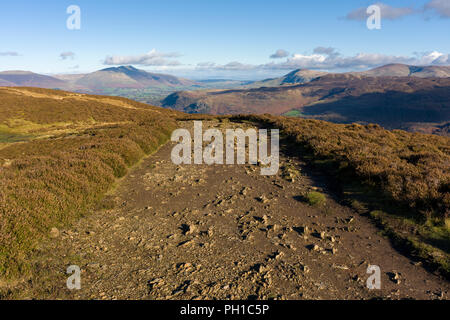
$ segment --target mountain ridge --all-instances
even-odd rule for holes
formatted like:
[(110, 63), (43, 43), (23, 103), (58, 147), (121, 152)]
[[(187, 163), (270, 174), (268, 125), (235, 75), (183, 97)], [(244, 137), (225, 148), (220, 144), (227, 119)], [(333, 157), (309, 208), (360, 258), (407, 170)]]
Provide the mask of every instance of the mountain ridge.
[[(402, 129), (426, 132), (437, 130), (445, 135), (445, 123), (450, 121), (450, 78), (390, 77), (372, 77), (350, 74), (326, 74), (307, 83), (285, 86), (229, 90), (211, 90), (176, 92), (165, 98), (162, 102), (162, 106), (189, 113), (230, 114), (262, 114), (267, 113), (276, 115), (289, 114), (341, 123), (376, 123), (391, 129)], [(437, 127), (444, 125), (442, 130)]]
[[(10, 71), (6, 71), (0, 72), (0, 80), (5, 84), (12, 84), (6, 86), (23, 86), (51, 88), (57, 87), (63, 85), (64, 81), (61, 80), (54, 77), (39, 74), (28, 71), (16, 70), (12, 70)], [(0, 81), (0, 85), (2, 84)]]
[(249, 88), (253, 88), (267, 86), (275, 86), (307, 83), (323, 76), (332, 75), (350, 75), (358, 77), (364, 76), (379, 77), (385, 76), (398, 77), (412, 77), (429, 78), (433, 77), (442, 78), (450, 77), (450, 66), (418, 66), (402, 64), (389, 64), (370, 69), (365, 71), (336, 73), (306, 69), (296, 69), (285, 75), (277, 78), (270, 78), (254, 82), (244, 87)]
[(441, 78), (450, 77), (450, 66), (418, 66), (402, 64), (389, 64), (372, 69), (361, 72), (355, 73), (358, 74), (368, 76), (407, 76), (424, 78), (431, 77), (437, 77)]
[[(138, 89), (162, 86), (167, 87), (202, 87), (202, 82), (192, 80), (161, 73), (153, 73), (127, 65), (128, 66), (110, 67), (84, 74), (67, 74), (45, 75), (23, 70), (9, 70), (0, 72), (0, 85), (7, 86), (29, 86), (53, 89), (54, 88), (70, 90), (88, 90), (95, 91), (104, 88), (131, 88)], [(380, 77), (385, 76), (396, 77), (443, 78), (450, 77), (450, 66), (417, 66), (402, 64), (388, 64), (365, 71), (355, 72), (335, 73), (305, 69), (296, 69), (280, 77), (260, 80), (237, 86), (244, 89), (302, 84), (310, 82), (324, 76), (335, 75), (352, 75), (358, 77)]]
[(11, 70), (0, 72), (0, 85), (9, 86), (23, 86), (38, 87), (50, 89), (55, 89), (89, 91), (95, 91), (109, 87), (114, 88), (134, 88), (138, 89), (161, 86), (170, 87), (179, 87), (194, 86), (198, 84), (194, 81), (165, 74), (159, 73), (152, 73), (129, 66), (121, 66), (107, 68), (85, 74), (68, 74), (49, 76), (28, 71), (16, 70)]
[(196, 84), (195, 82), (187, 79), (180, 78), (170, 75), (156, 73), (152, 73), (129, 66), (122, 66), (118, 67), (112, 67), (103, 69), (87, 74), (74, 82), (77, 84), (89, 88), (109, 87), (116, 88), (136, 88), (140, 89), (155, 86), (166, 86), (170, 87), (183, 86), (191, 86)]

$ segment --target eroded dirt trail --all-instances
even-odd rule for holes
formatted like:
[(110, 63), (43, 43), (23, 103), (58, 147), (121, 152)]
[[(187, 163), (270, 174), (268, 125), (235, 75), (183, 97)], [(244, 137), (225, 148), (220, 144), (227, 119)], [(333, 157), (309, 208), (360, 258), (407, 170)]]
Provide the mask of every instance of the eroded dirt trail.
[[(173, 145), (169, 143), (147, 159), (124, 179), (115, 193), (116, 208), (96, 212), (81, 220), (73, 228), (59, 232), (59, 236), (43, 247), (40, 271), (31, 285), (23, 294), (28, 297), (79, 299), (250, 299), (304, 299), (419, 298), (428, 299), (445, 298), (449, 288), (446, 281), (428, 272), (394, 250), (386, 239), (377, 234), (377, 230), (367, 219), (327, 198), (326, 206), (315, 208), (302, 201), (301, 196), (311, 190), (327, 191), (325, 186), (315, 184), (301, 169), (303, 164), (299, 160), (281, 155), (279, 173), (275, 176), (260, 176), (260, 167), (251, 165), (174, 165), (169, 158)], [(76, 264), (82, 269), (82, 289), (77, 291), (70, 291), (65, 288), (67, 266)], [(381, 267), (381, 290), (366, 289), (367, 267), (370, 263)], [(204, 126), (225, 128), (250, 126), (245, 124), (203, 122)], [(179, 126), (192, 126), (190, 122)]]

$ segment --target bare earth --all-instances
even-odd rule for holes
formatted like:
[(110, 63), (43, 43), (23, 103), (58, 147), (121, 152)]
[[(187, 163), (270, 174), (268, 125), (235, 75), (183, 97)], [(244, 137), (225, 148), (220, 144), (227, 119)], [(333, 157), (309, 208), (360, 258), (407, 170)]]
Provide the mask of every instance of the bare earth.
[[(252, 165), (174, 165), (169, 157), (174, 143), (169, 143), (145, 160), (125, 177), (113, 195), (115, 205), (114, 209), (95, 211), (67, 230), (61, 230), (37, 251), (36, 272), (32, 281), (20, 285), (14, 296), (25, 298), (66, 299), (360, 299), (381, 298), (448, 299), (449, 285), (447, 281), (427, 271), (393, 249), (388, 240), (379, 235), (378, 231), (368, 219), (337, 203), (329, 196), (324, 207), (311, 207), (300, 197), (313, 189), (329, 194), (320, 176), (305, 172), (303, 162), (281, 155), (278, 176), (260, 176), (260, 167)], [(77, 264), (82, 269), (81, 290), (70, 291), (66, 287), (66, 267)], [(366, 288), (367, 267), (371, 264), (381, 267), (381, 290), (370, 290)], [(245, 124), (223, 124), (211, 121), (208, 126), (224, 128), (250, 126)], [(285, 166), (295, 168), (292, 181), (286, 174)], [(179, 123), (185, 127), (192, 123)], [(295, 177), (295, 170), (301, 174)]]

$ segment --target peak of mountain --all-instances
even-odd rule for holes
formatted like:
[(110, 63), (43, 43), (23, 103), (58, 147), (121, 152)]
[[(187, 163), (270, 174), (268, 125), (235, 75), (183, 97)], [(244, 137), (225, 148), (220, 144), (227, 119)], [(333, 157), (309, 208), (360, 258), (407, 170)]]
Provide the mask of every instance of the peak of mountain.
[(327, 79), (339, 79), (343, 80), (347, 79), (361, 79), (361, 77), (408, 77), (431, 78), (445, 78), (450, 77), (450, 66), (415, 66), (403, 64), (389, 64), (378, 67), (365, 71), (359, 72), (333, 73), (306, 69), (296, 69), (281, 77), (262, 80), (253, 82), (242, 87), (244, 88), (275, 87), (285, 85), (291, 85), (308, 83), (324, 77)]
[(291, 72), (284, 76), (282, 81), (281, 84), (293, 84), (306, 83), (321, 76), (328, 74), (327, 72), (317, 71), (306, 69), (298, 69)]
[(450, 77), (450, 66), (415, 66), (403, 64), (390, 64), (382, 66), (366, 71), (351, 74), (357, 74), (365, 76), (377, 77), (382, 76), (407, 77), (412, 77), (429, 78), (433, 77), (442, 78)]
[[(162, 101), (162, 105), (169, 108), (190, 113), (234, 114), (257, 113), (284, 114), (291, 111), (295, 114), (300, 114), (305, 117), (343, 123), (361, 122), (368, 123), (377, 123), (389, 128), (415, 130), (419, 128), (430, 128), (444, 121), (448, 122), (450, 115), (450, 78), (423, 78), (415, 76), (399, 77), (364, 76), (360, 74), (326, 74), (307, 83), (292, 85), (284, 85), (236, 90), (175, 92)], [(444, 134), (446, 128), (439, 131)]]
[(144, 76), (151, 73), (139, 69), (132, 67), (134, 66), (121, 66), (119, 67), (112, 67), (99, 70), (98, 72), (103, 72), (107, 73), (109, 72), (118, 73), (122, 73), (132, 77), (139, 76)]
[(100, 71), (105, 71), (122, 72), (134, 71), (138, 71), (140, 70), (136, 68), (130, 65), (131, 66), (129, 66), (111, 67), (99, 70)]
[(138, 69), (132, 66), (122, 66), (118, 67), (111, 67), (87, 74), (76, 81), (76, 84), (90, 89), (113, 88), (134, 88), (139, 89), (151, 87), (165, 86), (170, 87), (179, 87), (195, 85), (195, 82), (190, 80), (180, 78), (170, 75), (165, 74), (153, 73)]
[(306, 69), (297, 69), (281, 77), (276, 78), (272, 78), (259, 81), (256, 81), (244, 86), (246, 88), (271, 87), (273, 87), (285, 85), (289, 85), (307, 83), (319, 77), (327, 74), (327, 72), (318, 71)]

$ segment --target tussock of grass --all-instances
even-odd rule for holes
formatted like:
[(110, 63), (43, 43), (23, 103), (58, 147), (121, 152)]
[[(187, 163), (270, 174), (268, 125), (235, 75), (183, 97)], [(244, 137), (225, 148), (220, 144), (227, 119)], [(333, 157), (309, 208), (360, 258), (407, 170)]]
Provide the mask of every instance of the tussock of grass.
[[(15, 120), (20, 112), (23, 123), (46, 124), (55, 122), (55, 118), (62, 122), (74, 121), (72, 117), (80, 121), (94, 119), (92, 127), (48, 138), (7, 145), (0, 152), (0, 276), (7, 278), (13, 278), (25, 275), (29, 268), (27, 258), (37, 243), (48, 235), (52, 227), (61, 227), (88, 213), (98, 205), (107, 191), (112, 187), (116, 179), (122, 177), (129, 167), (137, 163), (141, 158), (155, 150), (170, 138), (170, 134), (176, 125), (172, 117), (173, 112), (132, 102), (138, 109), (123, 108), (102, 102), (101, 97), (93, 97), (97, 102), (84, 103), (80, 111), (78, 100), (67, 99), (61, 100), (16, 96), (0, 88), (0, 121), (7, 125), (6, 113)], [(94, 125), (95, 123), (121, 121), (122, 123), (103, 125)], [(42, 94), (49, 93), (54, 94), (52, 90), (36, 89)], [(59, 95), (65, 93), (55, 92)]]
[(307, 201), (309, 205), (314, 206), (320, 206), (326, 203), (326, 199), (325, 195), (319, 192), (316, 192), (314, 191), (312, 192), (307, 193), (306, 198)]
[(299, 170), (294, 166), (290, 164), (288, 164), (282, 167), (282, 177), (287, 180), (290, 181), (294, 181), (301, 175)]
[(351, 207), (356, 211), (361, 214), (367, 212), (367, 208), (364, 204), (357, 200), (352, 200), (350, 204)]

